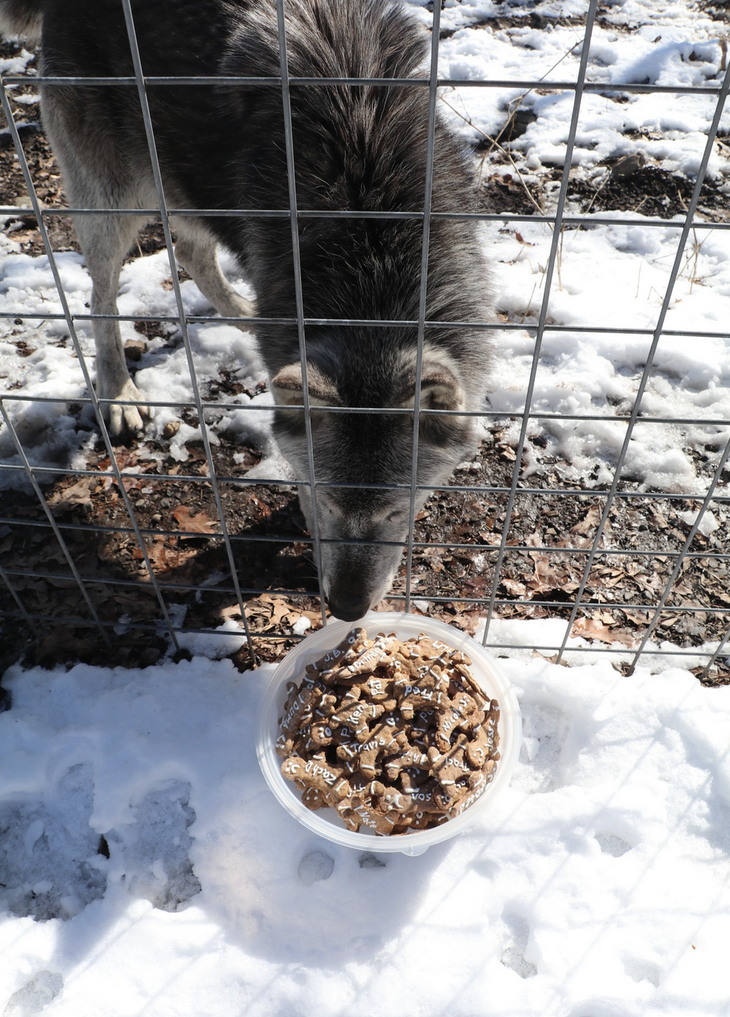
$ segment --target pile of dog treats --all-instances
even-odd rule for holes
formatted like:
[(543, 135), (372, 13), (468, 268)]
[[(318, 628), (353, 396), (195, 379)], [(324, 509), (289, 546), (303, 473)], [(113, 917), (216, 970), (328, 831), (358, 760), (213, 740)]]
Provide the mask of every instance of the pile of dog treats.
[(353, 629), (342, 643), (308, 668), (300, 684), (289, 683), (276, 749), (283, 758), (282, 772), (302, 793), (302, 801), (311, 809), (334, 807), (348, 828), (357, 831), (362, 825), (380, 834), (398, 834), (430, 828), (458, 815), (481, 795), (494, 776), (499, 755), (498, 702), (487, 697), (468, 669), (471, 662), (466, 655), (424, 635), (401, 642), (394, 634), (368, 639), (364, 629)]

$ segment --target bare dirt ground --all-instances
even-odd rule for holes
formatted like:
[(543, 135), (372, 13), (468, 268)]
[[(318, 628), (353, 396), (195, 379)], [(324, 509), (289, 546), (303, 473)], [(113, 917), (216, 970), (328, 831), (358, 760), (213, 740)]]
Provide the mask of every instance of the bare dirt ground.
[[(0, 635), (0, 672), (16, 658), (48, 666), (75, 661), (145, 666), (155, 663), (170, 647), (152, 577), (159, 583), (166, 605), (187, 630), (214, 629), (226, 618), (240, 619), (225, 547), (218, 534), (216, 507), (202, 446), (189, 443), (189, 461), (182, 465), (167, 455), (165, 444), (148, 441), (117, 447), (119, 466), (140, 476), (123, 482), (145, 542), (146, 563), (119, 488), (111, 477), (62, 475), (43, 491), (111, 645), (101, 639), (79, 585), (69, 577), (69, 563), (33, 493), (3, 493), (0, 508), (0, 561), (33, 624), (30, 632), (8, 587), (0, 583), (0, 613), (6, 616)], [(293, 490), (235, 484), (260, 459), (256, 450), (231, 443), (224, 435), (214, 450), (214, 463), (249, 625), (260, 660), (277, 660), (295, 643), (294, 627), (304, 615), (316, 628), (321, 622), (311, 545)], [(473, 632), (492, 593), (516, 455), (497, 422), (473, 463), (455, 473), (451, 488), (434, 494), (417, 518), (411, 582), (416, 609)], [(670, 500), (648, 493), (633, 497), (635, 484), (623, 482), (588, 578), (573, 632), (604, 646), (637, 647), (690, 530), (679, 514), (697, 510), (699, 502), (691, 498)], [(496, 592), (496, 613), (503, 618), (569, 617), (605, 500), (586, 483), (584, 492), (568, 493), (557, 461), (540, 483), (549, 493), (517, 492)], [(654, 636), (687, 648), (724, 637), (730, 627), (727, 526), (705, 536), (698, 532), (666, 604), (684, 610), (663, 612)], [(645, 215), (668, 217), (684, 210), (693, 182), (654, 166), (639, 165), (631, 172), (612, 173), (597, 187), (576, 175), (569, 186), (569, 206), (578, 211), (640, 210)], [(483, 159), (479, 190), (486, 210), (530, 215), (548, 206), (561, 174), (547, 170), (538, 188), (493, 170), (506, 156), (486, 138), (475, 153)], [(26, 155), (39, 197), (48, 207), (65, 203), (59, 172), (44, 137), (35, 105), (16, 104)], [(4, 205), (27, 206), (26, 184), (8, 134), (0, 132), (0, 191)], [(45, 253), (34, 217), (9, 218), (4, 227), (30, 256)], [(64, 218), (49, 219), (51, 240), (57, 250), (79, 250), (70, 223)], [(700, 208), (708, 218), (727, 217), (730, 199), (708, 184)], [(131, 370), (157, 326), (138, 323), (139, 341), (128, 349)], [(140, 252), (148, 253), (163, 247), (160, 227), (150, 227), (139, 239)], [(89, 456), (87, 469), (104, 474), (110, 465), (101, 439)], [(384, 609), (402, 607), (404, 567)], [(730, 673), (723, 664), (703, 680), (710, 684), (730, 682)], [(223, 375), (213, 396), (235, 395), (237, 386)], [(233, 658), (242, 670), (254, 664), (245, 646)], [(18, 341), (16, 355), (28, 356), (28, 344)], [(502, 141), (516, 128), (507, 122)]]

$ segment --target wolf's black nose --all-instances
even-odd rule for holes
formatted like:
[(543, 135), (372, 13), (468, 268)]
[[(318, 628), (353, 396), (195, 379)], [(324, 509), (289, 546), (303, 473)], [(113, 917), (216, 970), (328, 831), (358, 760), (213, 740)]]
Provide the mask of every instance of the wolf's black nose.
[(342, 594), (332, 594), (328, 599), (328, 605), (331, 613), (338, 618), (347, 621), (355, 621), (363, 617), (367, 612), (370, 606), (370, 601), (361, 597), (348, 595), (346, 592)]

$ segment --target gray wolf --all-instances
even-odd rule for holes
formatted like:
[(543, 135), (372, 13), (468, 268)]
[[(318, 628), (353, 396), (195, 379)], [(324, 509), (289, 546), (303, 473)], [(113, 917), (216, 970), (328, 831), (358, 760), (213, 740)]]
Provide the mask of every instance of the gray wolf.
[[(322, 551), (323, 586), (332, 613), (348, 621), (359, 618), (385, 594), (398, 567), (408, 528), (413, 441), (413, 414), (393, 412), (415, 406), (417, 329), (400, 323), (418, 319), (423, 227), (421, 219), (372, 219), (355, 217), (299, 219), (303, 313), (307, 319), (349, 319), (359, 323), (306, 325), (306, 358), (316, 492), (314, 505), (308, 484), (300, 484), (300, 502), (311, 529), (316, 512)], [(158, 155), (168, 207), (200, 210), (289, 209), (282, 94), (280, 84), (235, 85), (215, 81), (222, 75), (263, 78), (281, 75), (275, 0), (131, 0), (145, 75), (207, 75), (210, 83), (147, 86)], [(428, 140), (428, 89), (413, 85), (292, 85), (291, 101), (297, 204), (304, 211), (419, 212), (424, 206)], [(419, 407), (424, 411), (419, 420), (417, 475), (418, 488), (441, 485), (476, 445), (473, 417), (455, 415), (480, 409), (488, 375), (490, 343), (487, 333), (468, 324), (489, 320), (489, 290), (482, 244), (474, 220), (433, 219), (429, 244), (426, 319), (441, 324), (424, 331)], [(71, 208), (155, 208), (157, 199), (136, 87), (47, 85), (42, 92), (42, 118), (62, 170)], [(177, 258), (212, 305), (224, 316), (295, 319), (297, 309), (290, 219), (200, 215), (173, 219)], [(422, 78), (429, 37), (403, 8), (387, 0), (285, 0), (289, 74), (301, 77)], [(41, 33), (43, 74), (106, 76), (134, 74), (121, 0), (0, 0), (0, 26), (16, 33)], [(276, 402), (275, 437), (301, 482), (310, 478), (297, 324), (262, 321), (254, 329)], [(115, 314), (120, 266), (145, 216), (77, 215), (75, 225), (93, 283), (92, 313)], [(137, 403), (133, 406), (110, 405), (109, 426), (113, 436), (141, 429), (147, 410), (127, 371), (117, 322), (97, 319), (94, 323), (98, 396)], [(437, 213), (474, 211), (473, 183), (463, 148), (452, 129), (436, 116), (432, 207)], [(255, 308), (227, 283), (216, 260), (218, 242), (234, 252), (257, 295)], [(417, 509), (429, 492), (418, 489)]]

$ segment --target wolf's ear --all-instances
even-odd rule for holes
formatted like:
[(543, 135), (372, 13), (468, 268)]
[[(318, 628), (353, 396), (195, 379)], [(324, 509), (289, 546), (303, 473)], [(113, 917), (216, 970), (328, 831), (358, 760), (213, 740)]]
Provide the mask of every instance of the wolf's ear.
[[(298, 362), (287, 365), (278, 372), (271, 381), (272, 390), (276, 403), (280, 405), (303, 405), (303, 385), (301, 364)], [(335, 382), (313, 363), (307, 362), (307, 378), (309, 401), (310, 405), (331, 406), (341, 406), (341, 400)]]
[[(424, 358), (422, 365), (420, 406), (427, 409), (446, 410), (458, 410), (466, 408), (466, 397), (462, 385), (455, 373), (440, 359)], [(415, 400), (415, 366), (406, 375), (401, 405), (405, 407), (413, 407)]]

